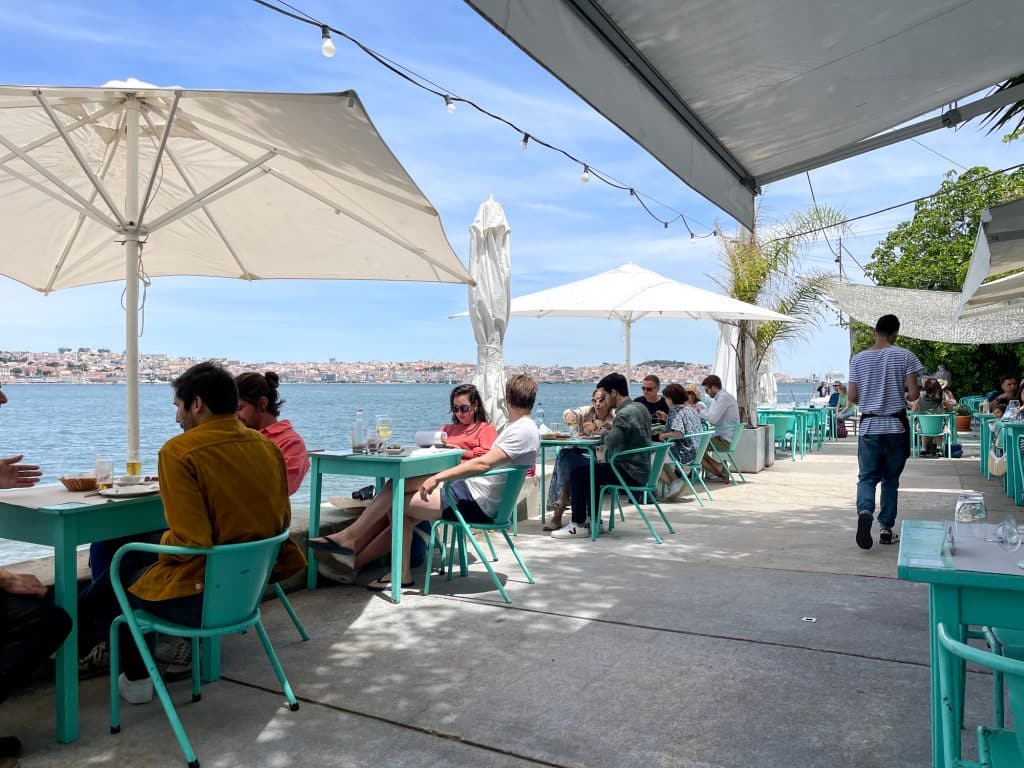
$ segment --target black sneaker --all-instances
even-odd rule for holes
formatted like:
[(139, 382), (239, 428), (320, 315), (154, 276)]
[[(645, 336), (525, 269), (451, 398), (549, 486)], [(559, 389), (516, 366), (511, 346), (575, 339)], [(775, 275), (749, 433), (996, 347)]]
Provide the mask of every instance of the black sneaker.
[(865, 550), (871, 549), (873, 545), (873, 540), (871, 534), (871, 529), (873, 522), (873, 515), (866, 513), (862, 513), (858, 515), (858, 523), (856, 537), (856, 541), (859, 547)]

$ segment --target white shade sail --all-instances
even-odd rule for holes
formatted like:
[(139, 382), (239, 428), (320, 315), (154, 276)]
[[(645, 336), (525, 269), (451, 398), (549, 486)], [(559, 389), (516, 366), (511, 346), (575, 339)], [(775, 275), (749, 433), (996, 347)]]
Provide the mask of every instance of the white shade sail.
[(1018, 0), (916, 0), (907, 3), (888, 0), (761, 0), (687, 0), (465, 0), (472, 7), (566, 85), (637, 142), (686, 183), (748, 227), (753, 225), (753, 194), (761, 185), (902, 139), (958, 123), (995, 106), (1024, 97), (1024, 86), (980, 104), (960, 104), (938, 117), (879, 136), (884, 131), (974, 94), (1023, 71), (1024, 4)]
[(633, 322), (647, 318), (708, 319), (720, 321), (752, 320), (757, 321), (793, 321), (789, 317), (764, 308), (679, 282), (633, 264), (627, 265), (587, 278), (512, 299), (509, 313), (514, 316), (551, 317), (597, 317), (618, 319), (624, 324), (626, 336), (626, 370), (630, 373), (630, 333)]
[(1024, 198), (988, 208), (983, 212), (971, 260), (962, 291), (962, 299), (958, 310), (968, 316), (972, 311), (996, 309), (1020, 301), (1024, 296), (1024, 273), (1012, 274), (991, 282), (983, 282), (992, 276), (1024, 269)]
[(470, 283), (471, 279), (445, 237), (438, 215), (379, 136), (354, 91), (330, 94), (284, 94), (164, 89), (133, 81), (94, 88), (0, 86), (0, 226), (4, 232), (0, 273), (43, 292), (95, 283), (125, 280), (128, 452), (138, 450), (138, 288), (147, 276), (194, 275), (254, 279), (277, 278), (408, 280)]
[(976, 312), (964, 315), (958, 320), (953, 319), (962, 299), (962, 293), (920, 290), (857, 284), (834, 280), (826, 290), (841, 310), (857, 321), (873, 326), (881, 315), (890, 313), (898, 316), (901, 324), (901, 335), (924, 340), (968, 344), (1011, 343), (1024, 340), (1024, 306), (992, 312)]

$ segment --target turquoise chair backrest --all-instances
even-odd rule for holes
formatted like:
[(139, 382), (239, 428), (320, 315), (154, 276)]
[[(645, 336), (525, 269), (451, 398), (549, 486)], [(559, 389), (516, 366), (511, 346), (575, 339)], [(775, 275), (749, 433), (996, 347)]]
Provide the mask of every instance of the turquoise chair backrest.
[(795, 434), (796, 430), (797, 419), (795, 415), (787, 415), (775, 413), (759, 416), (759, 421), (766, 425), (774, 425), (775, 439), (781, 439), (785, 436)]
[(671, 446), (671, 442), (660, 442), (650, 445), (651, 455), (651, 464), (649, 474), (645, 485), (650, 488), (656, 488), (660, 474)]
[(505, 484), (498, 511), (494, 520), (495, 525), (503, 526), (508, 524), (517, 506), (519, 495), (526, 477), (529, 467), (525, 466), (513, 466), (509, 467), (503, 467), (483, 474), (488, 475), (505, 474)]
[[(984, 650), (967, 645), (951, 638), (943, 624), (939, 623), (937, 627), (937, 633), (942, 647), (951, 654), (994, 671), (1003, 673), (1005, 686), (1009, 696), (1017, 743), (1020, 754), (1024, 755), (1024, 661), (1012, 659)], [(951, 766), (955, 764), (953, 750), (955, 738), (959, 736), (959, 724), (955, 723), (951, 707), (943, 706), (943, 725), (944, 749), (946, 753), (946, 764)], [(944, 653), (940, 658), (940, 685), (944, 699), (952, 690), (952, 677), (956, 672)]]
[(203, 628), (207, 629), (220, 626), (229, 626), (244, 621), (255, 612), (263, 596), (281, 545), (290, 533), (286, 530), (275, 537), (251, 542), (215, 546), (206, 551), (206, 564), (203, 611)]
[(940, 414), (916, 414), (917, 430), (921, 435), (931, 437), (939, 436), (943, 434), (943, 430), (947, 422), (947, 416)]
[(684, 435), (685, 438), (697, 438), (698, 441), (696, 445), (694, 461), (688, 466), (699, 466), (702, 462), (712, 438), (715, 434), (713, 430), (702, 431), (702, 432)]
[(734, 431), (730, 443), (728, 451), (730, 453), (736, 450), (743, 431), (745, 427), (745, 423), (738, 423), (734, 425), (731, 425)]

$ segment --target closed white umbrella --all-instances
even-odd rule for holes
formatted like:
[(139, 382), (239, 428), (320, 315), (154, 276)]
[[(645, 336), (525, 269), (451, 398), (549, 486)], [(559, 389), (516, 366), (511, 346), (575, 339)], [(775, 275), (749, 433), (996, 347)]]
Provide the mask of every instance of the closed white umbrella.
[(588, 278), (512, 299), (510, 313), (514, 316), (553, 317), (601, 317), (618, 319), (623, 323), (625, 334), (625, 364), (627, 380), (631, 377), (630, 339), (632, 323), (645, 318), (711, 319), (719, 321), (742, 320), (767, 321), (792, 321), (787, 316), (719, 294), (676, 281), (632, 263)]
[(469, 270), (475, 284), (469, 287), (469, 312), (478, 348), (478, 360), (473, 382), (481, 394), (489, 418), (498, 430), (506, 423), (505, 398), (505, 373), (503, 363), (503, 338), (508, 325), (510, 294), (510, 229), (501, 205), (490, 196), (480, 207), (470, 229), (470, 247)]
[[(1004, 309), (1019, 305), (1024, 297), (1024, 273), (1020, 272), (1024, 267), (1024, 198), (987, 208), (982, 215), (971, 260), (962, 290), (962, 298), (953, 321), (972, 314)], [(994, 276), (1011, 272), (1015, 273), (990, 282), (983, 282)]]
[(472, 282), (449, 245), (437, 213), (380, 137), (354, 91), (329, 94), (287, 94), (161, 89), (135, 80), (96, 88), (0, 86), (0, 225), (5, 234), (0, 273), (43, 292), (101, 282), (126, 280), (126, 358), (129, 451), (138, 449), (138, 288), (140, 279), (164, 275), (205, 275), (253, 280), (271, 278), (352, 279)]

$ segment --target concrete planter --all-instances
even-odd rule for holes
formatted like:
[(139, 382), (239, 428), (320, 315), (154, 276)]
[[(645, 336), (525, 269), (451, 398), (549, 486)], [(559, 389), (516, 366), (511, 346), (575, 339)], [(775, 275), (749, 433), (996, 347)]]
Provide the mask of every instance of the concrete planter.
[(762, 426), (755, 428), (745, 428), (742, 432), (737, 447), (735, 458), (742, 472), (749, 472), (756, 473), (761, 471), (765, 468), (766, 450), (765, 436), (768, 431), (767, 427)]
[(773, 465), (775, 460), (774, 424), (769, 424), (758, 427), (764, 431), (765, 445), (765, 467), (769, 467)]

